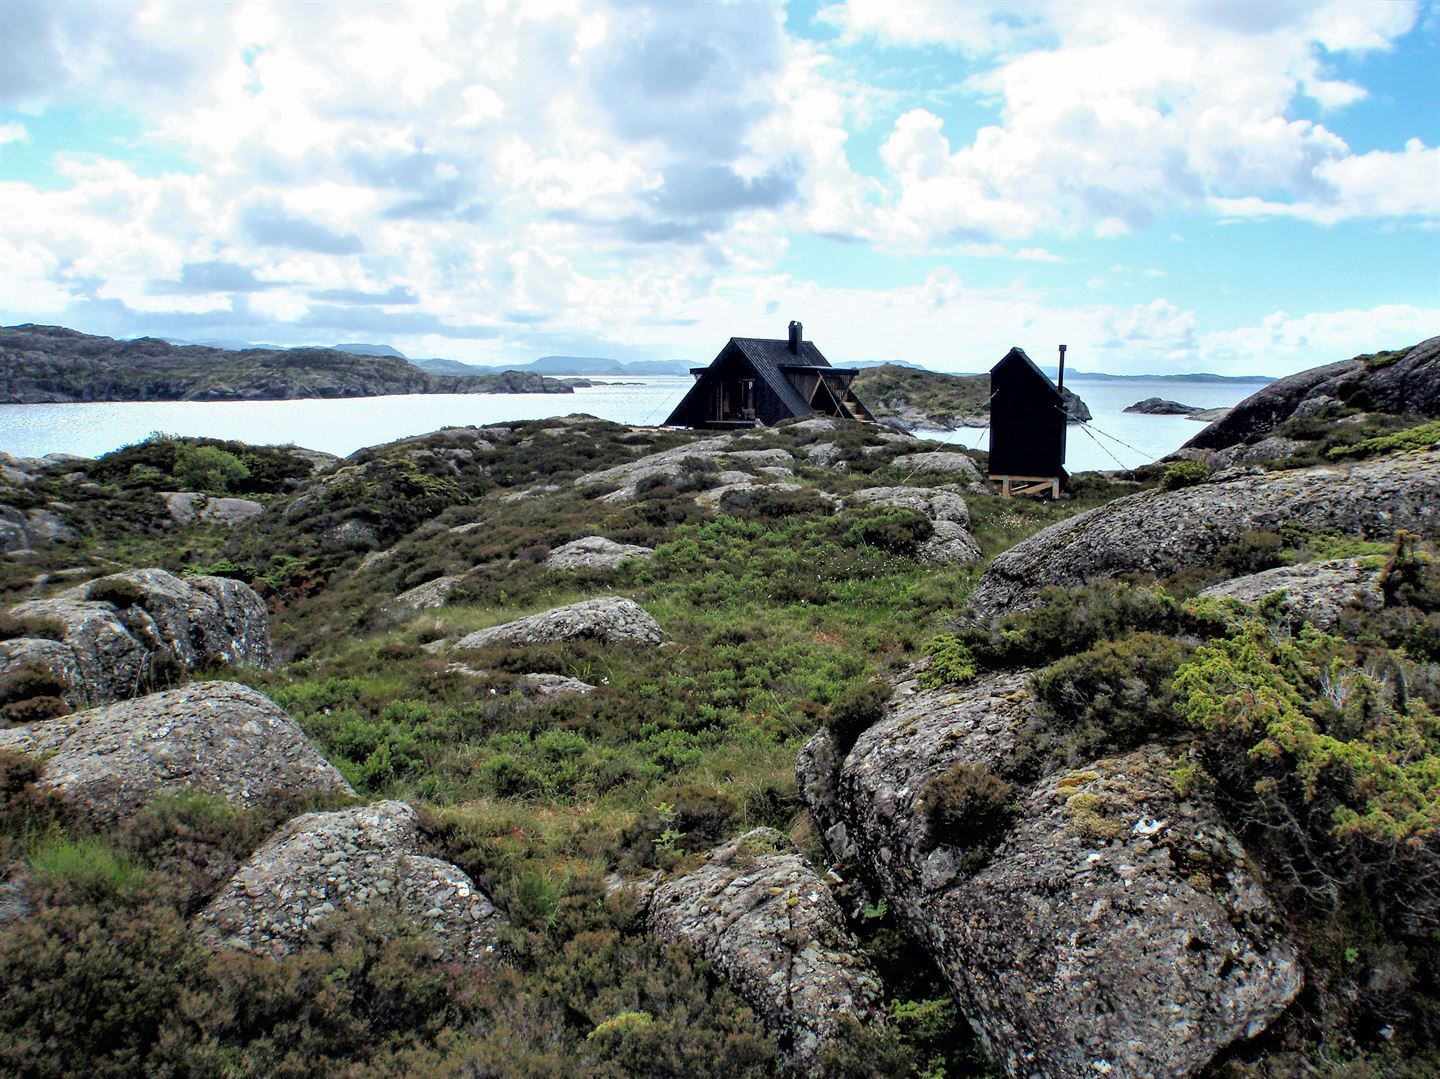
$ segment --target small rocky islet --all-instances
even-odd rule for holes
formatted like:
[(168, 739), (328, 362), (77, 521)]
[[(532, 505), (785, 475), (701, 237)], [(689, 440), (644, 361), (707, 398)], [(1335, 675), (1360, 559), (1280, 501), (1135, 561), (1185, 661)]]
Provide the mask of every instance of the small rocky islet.
[(627, 427), (582, 417), (446, 431), (363, 450), (346, 459), (211, 440), (156, 438), (96, 459), (0, 460), (0, 629), (0, 1063), (15, 1072), (385, 1074), (1213, 1076), (1422, 1074), (1435, 1066), (1440, 857), (1435, 716), (1440, 709), (1440, 339), (1272, 383), (1167, 460), (1132, 473), (1078, 476), (1061, 502), (1003, 501), (984, 484), (984, 459), (872, 425), (818, 418), (725, 435)]

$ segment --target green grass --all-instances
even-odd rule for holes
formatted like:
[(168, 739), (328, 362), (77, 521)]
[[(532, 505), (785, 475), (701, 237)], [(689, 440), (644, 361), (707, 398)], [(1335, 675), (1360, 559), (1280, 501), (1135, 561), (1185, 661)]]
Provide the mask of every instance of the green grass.
[(138, 885), (147, 877), (144, 868), (114, 850), (110, 844), (93, 837), (72, 837), (61, 834), (53, 834), (38, 841), (29, 854), (27, 861), (30, 871), (47, 884), (88, 893), (115, 894)]

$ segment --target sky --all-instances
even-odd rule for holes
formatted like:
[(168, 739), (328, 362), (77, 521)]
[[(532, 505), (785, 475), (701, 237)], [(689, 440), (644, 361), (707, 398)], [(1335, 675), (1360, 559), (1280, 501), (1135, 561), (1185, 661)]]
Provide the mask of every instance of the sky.
[(513, 363), (551, 354), (708, 361), (731, 336), (783, 337), (792, 318), (832, 361), (898, 359), (950, 371), (985, 371), (1014, 344), (1045, 363), (1065, 341), (1071, 369), (1124, 373), (1278, 374), (1440, 335), (1440, 6), (1430, 0), (922, 3), (893, 0), (655, 3), (555, 0), (389, 3), (5, 1), (0, 34), (0, 323), (44, 322), (112, 336), (297, 344), (388, 343), (410, 356)]

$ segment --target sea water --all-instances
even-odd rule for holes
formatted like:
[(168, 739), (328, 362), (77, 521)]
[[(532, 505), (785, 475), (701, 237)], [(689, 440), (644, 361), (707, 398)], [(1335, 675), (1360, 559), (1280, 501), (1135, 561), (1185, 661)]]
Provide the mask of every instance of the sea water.
[[(436, 394), (246, 402), (107, 402), (64, 404), (0, 405), (0, 451), (23, 458), (63, 452), (94, 457), (157, 432), (235, 440), (256, 444), (292, 444), (344, 456), (364, 447), (453, 426), (494, 424), (583, 413), (628, 425), (661, 424), (694, 381), (687, 376), (634, 378), (577, 388), (571, 394)], [(1259, 388), (1262, 383), (1183, 380), (1090, 380), (1077, 375), (1066, 382), (1091, 408), (1092, 422), (1068, 428), (1066, 465), (1070, 471), (1131, 468), (1166, 455), (1202, 429), (1202, 424), (1184, 417), (1126, 414), (1123, 408), (1151, 395), (1207, 408), (1231, 406)], [(964, 429), (953, 432), (921, 432), (926, 437), (982, 449), (988, 447), (988, 430)]]

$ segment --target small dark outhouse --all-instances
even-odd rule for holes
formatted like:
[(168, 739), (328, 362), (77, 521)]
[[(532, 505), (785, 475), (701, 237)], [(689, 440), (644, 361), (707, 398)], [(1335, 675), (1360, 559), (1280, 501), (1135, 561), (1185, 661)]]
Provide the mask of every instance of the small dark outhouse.
[(667, 426), (720, 429), (773, 425), (781, 420), (818, 414), (873, 421), (870, 411), (851, 393), (850, 384), (858, 370), (832, 367), (812, 342), (803, 340), (801, 322), (791, 321), (788, 340), (732, 338), (708, 367), (690, 370), (697, 381), (665, 421)]
[[(991, 370), (989, 478), (1001, 481), (1003, 494), (1049, 492), (1055, 498), (1066, 475), (1064, 468), (1067, 415), (1061, 390), (1019, 347), (1012, 348)], [(1061, 379), (1063, 375), (1064, 346), (1061, 346)], [(1027, 485), (1021, 488), (1012, 488), (1016, 482)]]

